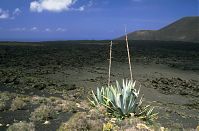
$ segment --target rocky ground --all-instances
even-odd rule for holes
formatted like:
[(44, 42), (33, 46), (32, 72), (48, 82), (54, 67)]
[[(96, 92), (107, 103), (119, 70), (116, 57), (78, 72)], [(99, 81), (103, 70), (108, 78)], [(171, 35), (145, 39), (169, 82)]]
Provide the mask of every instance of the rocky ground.
[[(35, 125), (36, 130), (57, 130), (63, 123), (67, 121), (78, 112), (84, 112), (88, 115), (88, 106), (83, 106), (88, 104), (87, 99), (92, 89), (94, 90), (98, 87), (103, 86), (107, 84), (108, 54), (109, 46), (106, 41), (95, 42), (87, 41), (68, 42), (22, 43), (0, 43), (0, 112), (0, 130), (4, 130), (14, 123), (22, 121), (26, 121), (25, 125), (32, 127), (31, 122)], [(195, 43), (167, 42), (141, 41), (134, 41), (130, 43), (132, 58), (134, 79), (142, 84), (141, 91), (145, 97), (145, 104), (150, 104), (155, 106), (155, 111), (159, 112), (159, 117), (157, 121), (163, 126), (168, 128), (179, 129), (183, 128), (189, 130), (194, 129), (198, 126), (199, 112), (199, 61), (199, 45)], [(113, 84), (115, 80), (121, 80), (124, 78), (129, 78), (128, 64), (127, 55), (124, 42), (116, 41), (113, 46), (113, 60), (111, 78)], [(41, 112), (44, 109), (47, 113)]]

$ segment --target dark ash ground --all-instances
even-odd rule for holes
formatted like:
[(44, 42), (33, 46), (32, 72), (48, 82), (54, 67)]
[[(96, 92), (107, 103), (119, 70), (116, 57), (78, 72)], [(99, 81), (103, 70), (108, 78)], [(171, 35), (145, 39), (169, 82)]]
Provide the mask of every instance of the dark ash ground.
[[(33, 104), (33, 98), (38, 97), (45, 101), (51, 100), (53, 97), (76, 103), (80, 103), (86, 99), (90, 90), (103, 85), (107, 85), (108, 67), (108, 60), (109, 48), (108, 41), (70, 41), (66, 42), (52, 42), (30, 43), (14, 43), (4, 42), (0, 43), (0, 87), (1, 99), (6, 101), (5, 107), (0, 112), (0, 121), (1, 125), (0, 130), (5, 130), (8, 124), (20, 121), (30, 121), (30, 115), (40, 104), (46, 102), (38, 102)], [(148, 41), (130, 41), (130, 51), (132, 55), (133, 72), (134, 78), (142, 84), (141, 92), (145, 95), (145, 102), (154, 105), (156, 110), (159, 114), (158, 122), (165, 127), (182, 129), (183, 128), (188, 130), (191, 128), (196, 129), (199, 118), (199, 43), (173, 42)], [(112, 81), (119, 80), (129, 77), (128, 63), (125, 43), (121, 41), (115, 41), (113, 46)], [(77, 109), (58, 112), (56, 117), (50, 120), (51, 124), (47, 125), (38, 122), (36, 125), (36, 130), (56, 130), (62, 122), (67, 121), (73, 113), (80, 111)], [(19, 110), (11, 111), (10, 108), (12, 100), (16, 97), (27, 97), (26, 106)], [(8, 99), (3, 99), (8, 95)]]

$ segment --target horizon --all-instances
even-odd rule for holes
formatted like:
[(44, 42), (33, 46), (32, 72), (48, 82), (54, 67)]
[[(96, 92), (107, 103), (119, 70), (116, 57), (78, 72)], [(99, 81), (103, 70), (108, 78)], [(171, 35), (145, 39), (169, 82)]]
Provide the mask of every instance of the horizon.
[(110, 40), (118, 37), (124, 35), (124, 26), (127, 25), (127, 33), (132, 32), (138, 30), (157, 30), (164, 27), (173, 22), (184, 17), (194, 16), (198, 16), (198, 0), (160, 0), (135, 0), (117, 1), (109, 0), (111, 1), (104, 0), (98, 1), (100, 0), (56, 0), (58, 1), (52, 0), (18, 0), (14, 1), (10, 0), (2, 0), (0, 3), (0, 41), (52, 41), (81, 40)]

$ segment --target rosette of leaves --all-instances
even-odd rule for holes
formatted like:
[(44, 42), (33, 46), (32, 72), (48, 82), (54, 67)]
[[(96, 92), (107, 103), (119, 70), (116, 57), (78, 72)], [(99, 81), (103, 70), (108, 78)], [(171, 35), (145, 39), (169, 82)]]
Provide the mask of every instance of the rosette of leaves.
[(152, 114), (153, 108), (147, 109), (150, 107), (145, 108), (141, 108), (142, 100), (143, 97), (139, 98), (140, 89), (137, 90), (135, 87), (136, 85), (136, 81), (133, 81), (123, 80), (123, 83), (121, 87), (118, 81), (116, 81), (116, 85), (112, 85), (108, 87), (102, 87), (101, 89), (97, 88), (97, 90), (96, 95), (92, 90), (92, 96), (90, 100), (90, 101), (94, 107), (95, 106), (102, 105), (107, 108), (107, 112), (114, 116), (118, 118), (122, 118), (122, 119), (126, 117), (131, 116), (131, 114), (148, 119), (151, 115), (155, 115), (154, 114), (153, 112)]

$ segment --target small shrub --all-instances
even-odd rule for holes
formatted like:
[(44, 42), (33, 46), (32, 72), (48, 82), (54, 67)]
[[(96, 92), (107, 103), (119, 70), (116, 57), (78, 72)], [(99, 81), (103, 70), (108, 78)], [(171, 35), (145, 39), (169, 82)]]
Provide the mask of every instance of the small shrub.
[(35, 121), (44, 121), (54, 118), (56, 115), (56, 113), (53, 107), (49, 105), (43, 105), (39, 106), (39, 107), (35, 109), (35, 111), (31, 113), (31, 116), (30, 120)]
[(76, 104), (77, 106), (78, 107), (84, 110), (90, 110), (91, 109), (90, 104), (87, 100), (83, 100)]
[(4, 93), (0, 93), (0, 98), (1, 100), (6, 101), (10, 99), (11, 97), (10, 93), (6, 92), (2, 92)]
[(141, 130), (148, 131), (148, 130), (142, 128), (145, 128), (141, 125), (145, 125), (145, 122), (140, 120), (139, 118), (134, 117), (130, 117), (128, 118), (127, 118), (121, 121), (116, 121), (116, 125), (118, 126), (118, 130), (124, 130), (137, 131)]
[(64, 123), (63, 122), (58, 130), (59, 131), (63, 131), (70, 130), (68, 131), (73, 130), (88, 130), (88, 124), (86, 118), (87, 120), (86, 115), (87, 115), (86, 112), (79, 112), (77, 113), (73, 116), (72, 117), (68, 122)]
[(6, 105), (5, 106), (5, 101), (1, 100), (0, 101), (0, 111), (3, 111)]
[(109, 123), (105, 123), (103, 126), (103, 131), (112, 131), (114, 127), (114, 125), (112, 123), (108, 122)]
[(61, 100), (61, 98), (52, 96), (49, 97), (49, 98), (51, 102), (53, 102)]
[(39, 104), (44, 103), (42, 104), (48, 103), (47, 99), (45, 97), (33, 96), (31, 100), (31, 103), (35, 104)]
[(35, 131), (35, 127), (33, 123), (21, 122), (17, 123), (12, 124), (14, 125), (8, 126), (10, 127), (6, 130), (9, 131)]
[(11, 108), (12, 111), (19, 110), (25, 108), (23, 107), (27, 105), (26, 104), (22, 98), (17, 97), (12, 101)]
[(25, 102), (30, 102), (31, 98), (30, 96), (21, 96), (20, 98)]
[(76, 106), (75, 102), (71, 101), (57, 100), (59, 101), (55, 101), (53, 104), (55, 105), (55, 110), (62, 112), (67, 112), (72, 111), (72, 112), (77, 110), (76, 107)]
[[(72, 131), (70, 130), (85, 131), (87, 130), (92, 131), (102, 131), (103, 127), (103, 123), (104, 121), (97, 116), (94, 117), (96, 118), (92, 118), (92, 116), (91, 116), (85, 112), (79, 112), (77, 113), (69, 119), (70, 120), (65, 123), (62, 123), (58, 130), (59, 131)], [(97, 113), (96, 115), (98, 115)]]

